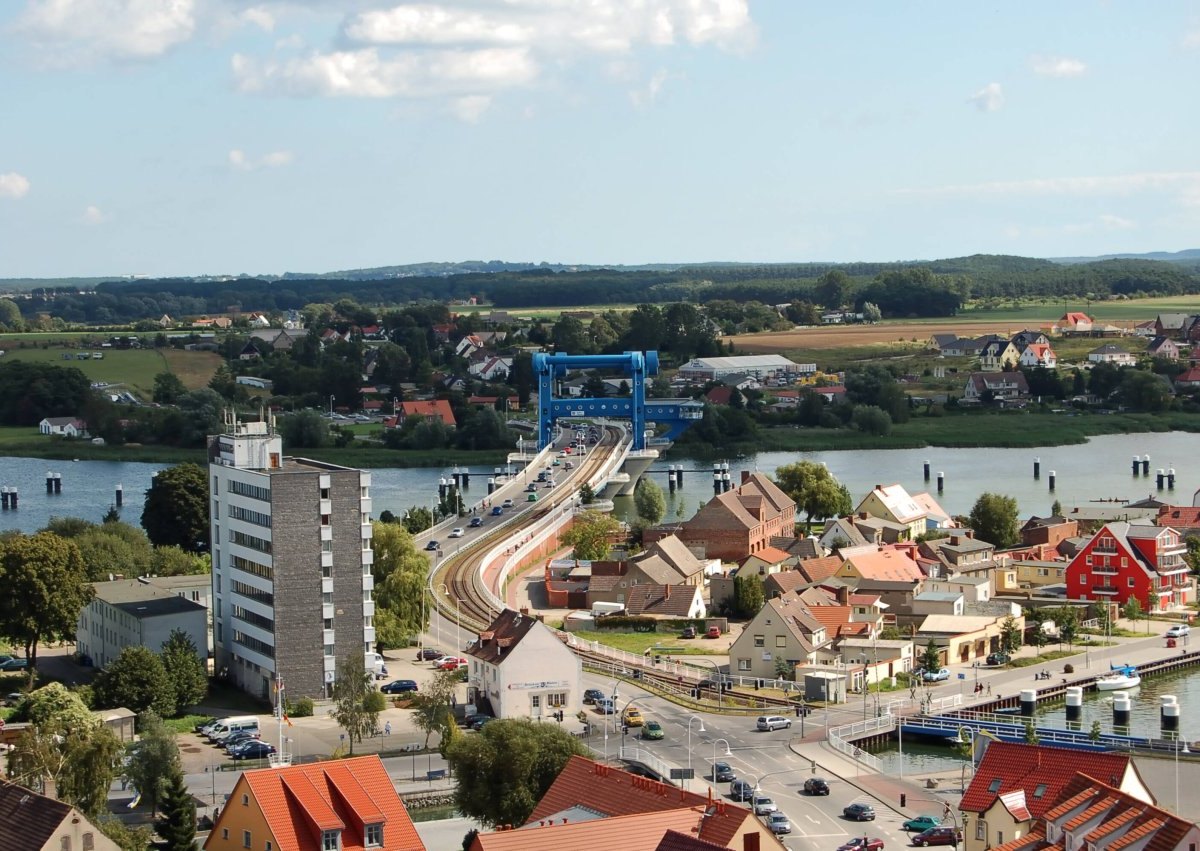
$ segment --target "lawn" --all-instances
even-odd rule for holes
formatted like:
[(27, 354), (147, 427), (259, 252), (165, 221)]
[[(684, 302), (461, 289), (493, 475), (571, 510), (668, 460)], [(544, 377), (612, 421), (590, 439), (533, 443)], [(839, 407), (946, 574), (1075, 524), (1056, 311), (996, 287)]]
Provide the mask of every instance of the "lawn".
[(625, 633), (601, 631), (580, 631), (573, 633), (583, 640), (596, 642), (632, 653), (644, 654), (651, 648), (659, 648), (662, 654), (671, 656), (686, 655), (724, 655), (704, 646), (703, 640), (685, 641), (672, 634), (638, 632), (634, 633)]
[(1033, 657), (1021, 657), (1012, 659), (1009, 664), (1012, 667), (1019, 668), (1032, 666), (1076, 655), (1083, 651), (1077, 650), (1054, 650), (1045, 652)]
[[(151, 399), (155, 375), (164, 372), (174, 372), (190, 390), (207, 385), (220, 362), (220, 356), (212, 352), (199, 352), (171, 349), (109, 349), (48, 346), (44, 343), (39, 347), (8, 348), (2, 360), (22, 360), (77, 368), (93, 382), (102, 382), (126, 389), (145, 399)], [(103, 359), (77, 360), (76, 354), (99, 352), (103, 354)], [(4, 340), (0, 339), (0, 348), (4, 348)]]
[(70, 439), (40, 435), (36, 427), (0, 426), (0, 456), (30, 457), (65, 460), (90, 460), (129, 461), (159, 463), (178, 463), (186, 461), (203, 463), (205, 455), (202, 449), (183, 449), (160, 446), (129, 446), (94, 445), (88, 440)]

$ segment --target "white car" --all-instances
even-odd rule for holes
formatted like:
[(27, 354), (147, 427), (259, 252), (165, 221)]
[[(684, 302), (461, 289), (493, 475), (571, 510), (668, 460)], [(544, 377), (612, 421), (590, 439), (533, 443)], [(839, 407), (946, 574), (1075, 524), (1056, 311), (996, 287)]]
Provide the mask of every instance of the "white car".
[(788, 729), (791, 725), (791, 720), (780, 716), (762, 716), (757, 719), (757, 729), (760, 731), (773, 731), (779, 729)]
[(1176, 638), (1188, 636), (1190, 633), (1190, 626), (1183, 624), (1177, 624), (1172, 626), (1166, 631), (1165, 636), (1169, 638)]
[(776, 811), (777, 807), (774, 801), (769, 796), (758, 795), (753, 798), (752, 805), (755, 814), (760, 816), (767, 815)]
[(464, 536), (465, 530), (461, 527), (456, 527), (450, 532), (448, 537), (453, 538), (460, 538)]

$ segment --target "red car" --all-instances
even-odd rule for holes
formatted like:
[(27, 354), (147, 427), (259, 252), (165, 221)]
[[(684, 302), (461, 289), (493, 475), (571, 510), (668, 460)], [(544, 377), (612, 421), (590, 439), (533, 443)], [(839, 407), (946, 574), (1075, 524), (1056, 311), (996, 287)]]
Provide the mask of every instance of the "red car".
[(883, 851), (884, 847), (884, 841), (879, 838), (873, 838), (869, 839), (864, 836), (858, 836), (852, 838), (844, 844), (839, 847), (836, 851)]
[(938, 845), (956, 845), (961, 838), (955, 827), (941, 826), (930, 828), (912, 838), (912, 845), (919, 847), (924, 847)]
[(444, 671), (452, 671), (457, 670), (467, 664), (467, 659), (458, 657), (456, 658), (448, 658), (444, 659), (437, 664), (437, 669)]

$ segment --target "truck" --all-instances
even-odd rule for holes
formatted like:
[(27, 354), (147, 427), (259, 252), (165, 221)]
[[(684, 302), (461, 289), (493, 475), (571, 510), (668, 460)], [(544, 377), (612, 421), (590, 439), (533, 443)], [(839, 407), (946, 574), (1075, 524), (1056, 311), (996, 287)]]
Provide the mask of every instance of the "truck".
[(592, 608), (591, 613), (594, 618), (598, 618), (608, 615), (617, 614), (623, 612), (625, 608), (624, 604), (612, 602), (594, 602)]
[(367, 652), (364, 660), (365, 670), (373, 675), (375, 679), (383, 679), (387, 677), (388, 673), (384, 658), (382, 655), (376, 652)]

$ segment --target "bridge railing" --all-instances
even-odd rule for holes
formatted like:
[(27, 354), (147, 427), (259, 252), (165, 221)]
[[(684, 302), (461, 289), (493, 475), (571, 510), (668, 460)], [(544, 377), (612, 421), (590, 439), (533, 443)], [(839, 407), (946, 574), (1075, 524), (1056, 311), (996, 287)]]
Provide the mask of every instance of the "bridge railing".
[[(1025, 735), (1025, 719), (1020, 716), (1001, 716), (1001, 720), (991, 722), (955, 716), (926, 717), (913, 721), (913, 726), (929, 729), (943, 730), (956, 735), (962, 727), (986, 729), (1001, 738), (1022, 739)], [(1096, 737), (1087, 732), (1078, 732), (1038, 727), (1036, 731), (1040, 744), (1086, 745), (1101, 749), (1126, 751), (1149, 740), (1103, 734)]]
[(636, 746), (621, 746), (619, 750), (619, 758), (626, 761), (637, 762), (661, 776), (663, 781), (675, 786), (677, 782), (670, 779), (670, 770), (676, 766), (669, 763), (647, 750)]
[(849, 739), (870, 735), (889, 733), (896, 728), (896, 719), (889, 712), (876, 717), (833, 728), (827, 729), (827, 741), (834, 749), (861, 764), (875, 771), (882, 771), (883, 766), (881, 760), (858, 747)]

